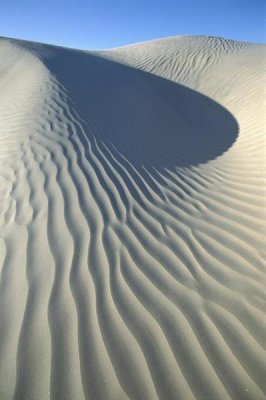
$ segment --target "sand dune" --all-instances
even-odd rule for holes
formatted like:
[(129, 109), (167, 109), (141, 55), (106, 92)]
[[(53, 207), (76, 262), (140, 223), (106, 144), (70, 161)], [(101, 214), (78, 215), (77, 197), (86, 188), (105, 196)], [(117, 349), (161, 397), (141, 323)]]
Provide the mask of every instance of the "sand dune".
[(266, 292), (265, 243), (265, 121), (263, 113), (263, 86), (266, 46), (201, 36), (168, 38), (105, 51), (82, 51), (4, 38), (0, 39), (0, 381), (0, 400), (97, 400), (191, 400), (262, 400), (266, 398)]

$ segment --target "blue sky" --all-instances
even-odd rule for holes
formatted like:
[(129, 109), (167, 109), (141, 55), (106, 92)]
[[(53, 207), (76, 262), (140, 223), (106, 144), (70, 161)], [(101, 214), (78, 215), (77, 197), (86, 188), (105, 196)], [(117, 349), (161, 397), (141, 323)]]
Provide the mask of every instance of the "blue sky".
[(0, 0), (0, 35), (72, 47), (87, 49), (99, 49), (115, 47), (123, 45), (167, 36), (204, 34), (240, 40), (265, 43), (265, 35), (266, 11), (265, 0), (141, 0), (51, 0)]

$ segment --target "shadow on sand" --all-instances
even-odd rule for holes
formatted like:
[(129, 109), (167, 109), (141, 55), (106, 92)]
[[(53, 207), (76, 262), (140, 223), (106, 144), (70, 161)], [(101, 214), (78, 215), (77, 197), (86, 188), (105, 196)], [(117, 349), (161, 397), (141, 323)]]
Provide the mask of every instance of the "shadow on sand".
[(99, 143), (111, 144), (122, 157), (127, 159), (136, 168), (144, 167), (148, 169), (154, 168), (158, 170), (175, 167), (185, 167), (207, 162), (221, 155), (231, 147), (238, 135), (238, 125), (234, 117), (223, 107), (208, 97), (186, 87), (155, 75), (106, 59), (93, 53), (59, 48), (43, 61), (63, 86), (74, 103), (75, 109), (81, 118), (86, 121), (84, 128), (87, 136), (93, 135)]

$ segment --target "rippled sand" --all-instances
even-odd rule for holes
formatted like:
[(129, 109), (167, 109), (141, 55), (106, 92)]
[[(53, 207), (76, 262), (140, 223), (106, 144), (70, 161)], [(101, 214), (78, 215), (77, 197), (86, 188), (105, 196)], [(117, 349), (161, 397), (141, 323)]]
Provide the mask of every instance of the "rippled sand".
[(262, 400), (266, 398), (266, 352), (265, 185), (265, 110), (263, 106), (263, 76), (265, 64), (266, 46), (208, 37), (192, 36), (158, 40), (105, 51), (83, 51), (9, 39), (0, 38), (0, 400), (17, 400), (158, 400)]

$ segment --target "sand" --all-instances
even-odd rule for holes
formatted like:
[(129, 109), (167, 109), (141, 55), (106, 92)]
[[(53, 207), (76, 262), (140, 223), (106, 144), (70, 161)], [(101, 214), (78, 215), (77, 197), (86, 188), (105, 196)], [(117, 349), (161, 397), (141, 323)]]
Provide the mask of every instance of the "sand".
[(0, 39), (0, 382), (0, 400), (122, 400), (126, 399), (139, 400), (262, 400), (266, 398), (266, 289), (265, 242), (265, 115), (263, 95), (266, 46), (202, 36), (186, 36), (152, 41), (106, 51), (83, 51), (5, 38)]

